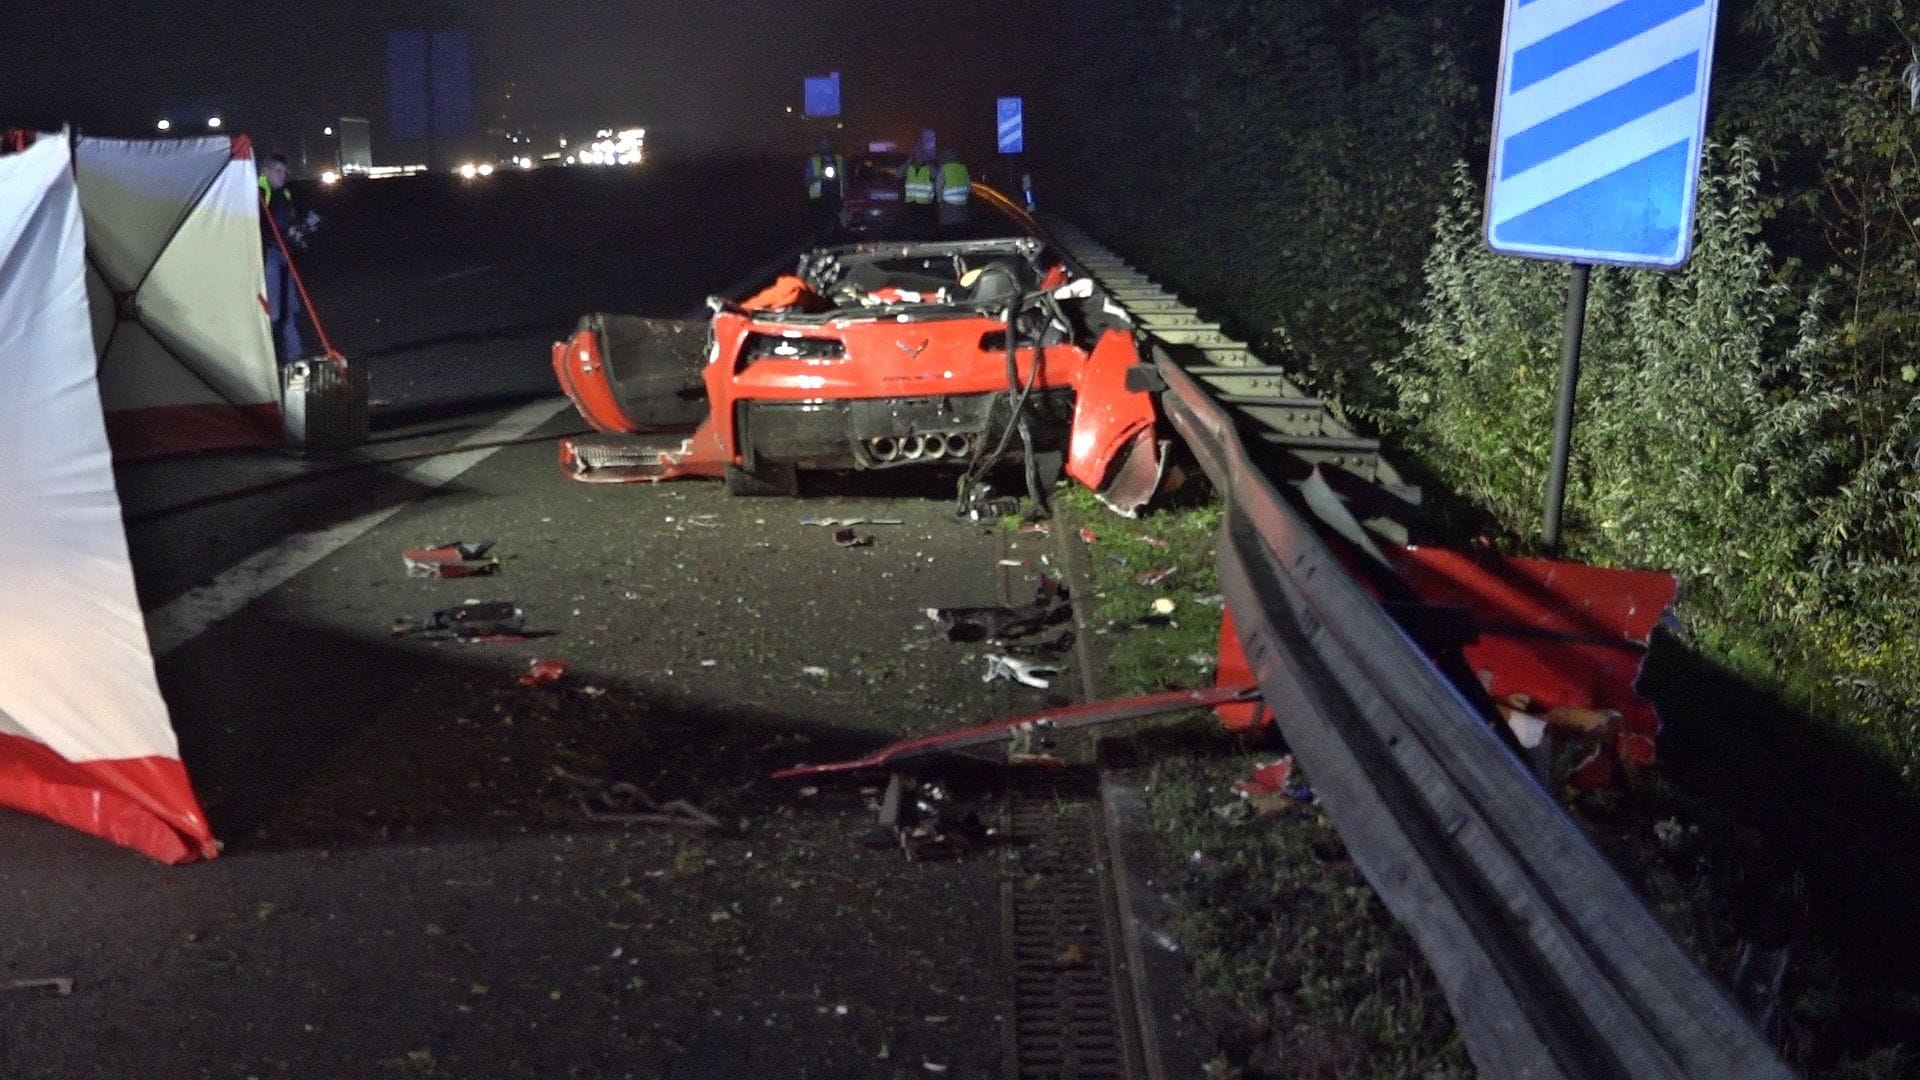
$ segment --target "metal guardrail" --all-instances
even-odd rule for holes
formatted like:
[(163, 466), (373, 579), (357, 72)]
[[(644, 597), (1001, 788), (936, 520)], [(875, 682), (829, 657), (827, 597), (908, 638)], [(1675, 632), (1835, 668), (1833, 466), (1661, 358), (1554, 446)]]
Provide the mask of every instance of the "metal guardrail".
[[(1167, 384), (1163, 409), (1228, 503), (1219, 557), (1223, 589), (1263, 692), (1354, 860), (1396, 917), (1410, 929), (1443, 988), (1473, 1060), (1484, 1074), (1502, 1077), (1783, 1077), (1792, 1075), (1726, 992), (1693, 962), (1578, 828), (1405, 633), (1353, 578), (1283, 491), (1288, 470), (1246, 436), (1250, 404), (1216, 390), (1252, 357), (1244, 346), (1183, 327), (1156, 331), (1155, 361)], [(1068, 253), (1098, 278), (1114, 273), (1127, 282), (1121, 301), (1171, 296), (1069, 226), (1048, 223)], [(1365, 478), (1408, 496), (1392, 469), (1329, 413), (1314, 438), (1347, 443), (1345, 451), (1379, 462)], [(1288, 399), (1278, 411), (1294, 426), (1308, 399), (1282, 373), (1262, 367), (1239, 377), (1268, 380), (1255, 392)], [(1199, 364), (1183, 364), (1183, 338), (1210, 336)]]

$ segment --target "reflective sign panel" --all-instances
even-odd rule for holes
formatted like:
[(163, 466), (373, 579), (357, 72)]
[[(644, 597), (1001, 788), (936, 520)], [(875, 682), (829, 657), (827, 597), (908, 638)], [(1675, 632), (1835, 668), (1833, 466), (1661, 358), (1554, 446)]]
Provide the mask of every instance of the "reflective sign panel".
[(1487, 198), (1486, 239), (1500, 253), (1581, 262), (1677, 268), (1690, 256), (1718, 0), (1508, 0)]
[(997, 99), (997, 137), (999, 153), (1010, 155), (1024, 153), (1023, 99), (1019, 97), (1003, 97)]
[(832, 72), (826, 75), (807, 77), (804, 81), (804, 97), (805, 115), (809, 117), (837, 117), (841, 115), (840, 72)]

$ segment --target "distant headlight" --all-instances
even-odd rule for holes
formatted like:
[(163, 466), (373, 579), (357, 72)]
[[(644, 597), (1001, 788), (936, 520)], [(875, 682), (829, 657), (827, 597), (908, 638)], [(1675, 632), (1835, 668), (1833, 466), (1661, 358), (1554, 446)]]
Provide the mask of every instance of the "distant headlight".
[(480, 176), (491, 176), (495, 170), (493, 164), (479, 164), (477, 171)]
[(474, 163), (465, 163), (459, 167), (458, 173), (465, 179), (472, 179), (479, 175), (479, 169)]
[(325, 170), (320, 177), (320, 181), (325, 185), (333, 185), (339, 182), (341, 178), (340, 174), (333, 170)]

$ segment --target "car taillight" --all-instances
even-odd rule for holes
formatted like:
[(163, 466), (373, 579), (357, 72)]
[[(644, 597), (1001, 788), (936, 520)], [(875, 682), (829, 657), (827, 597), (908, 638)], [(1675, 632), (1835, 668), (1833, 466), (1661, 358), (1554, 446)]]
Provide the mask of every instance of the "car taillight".
[(741, 360), (742, 365), (762, 360), (832, 360), (845, 358), (844, 342), (831, 338), (791, 337), (762, 334), (750, 334), (742, 349)]

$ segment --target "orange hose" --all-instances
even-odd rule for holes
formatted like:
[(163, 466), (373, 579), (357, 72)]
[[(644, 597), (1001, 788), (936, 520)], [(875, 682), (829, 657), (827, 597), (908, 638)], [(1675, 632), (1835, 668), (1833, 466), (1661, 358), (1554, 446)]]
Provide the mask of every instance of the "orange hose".
[(333, 346), (308, 293), (286, 240), (263, 200), (262, 212), (284, 257), (305, 309), (321, 341), (326, 358), (334, 362), (344, 372), (347, 361)]

